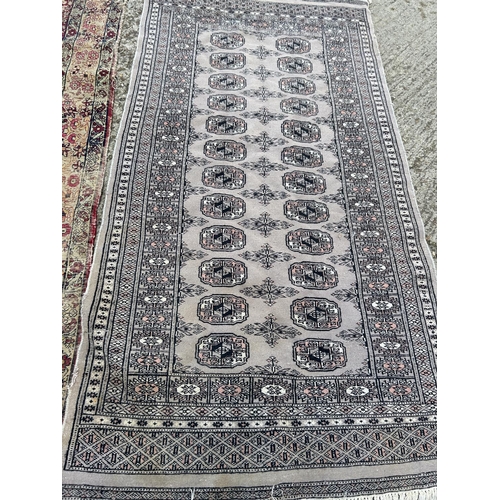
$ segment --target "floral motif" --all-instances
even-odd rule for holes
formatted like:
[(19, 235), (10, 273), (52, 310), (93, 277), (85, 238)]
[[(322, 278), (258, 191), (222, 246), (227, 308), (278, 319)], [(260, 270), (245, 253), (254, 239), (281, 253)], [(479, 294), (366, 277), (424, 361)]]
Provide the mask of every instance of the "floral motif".
[(266, 184), (259, 185), (259, 189), (245, 190), (240, 194), (245, 197), (258, 200), (260, 204), (267, 205), (272, 201), (277, 200), (288, 198), (289, 194), (285, 192), (281, 191), (274, 191)]
[(271, 163), (266, 157), (261, 157), (258, 161), (254, 163), (246, 162), (241, 165), (248, 169), (257, 171), (262, 177), (266, 177), (270, 175), (270, 172), (275, 171), (281, 171), (288, 170), (288, 167), (275, 163)]
[(269, 363), (263, 366), (258, 366), (250, 367), (242, 371), (241, 373), (246, 373), (268, 375), (280, 375), (295, 376), (299, 376), (302, 374), (295, 369), (285, 368), (279, 364), (279, 360), (275, 356), (271, 356), (265, 360)]
[(110, 117), (113, 107), (114, 72), (117, 31), (121, 21), (123, 6), (121, 2), (107, 3), (64, 2), (63, 11), (63, 33), (62, 56), (63, 67), (62, 92), (62, 171), (63, 175), (62, 196), (62, 212), (63, 234), (62, 242), (63, 328), (62, 406), (64, 411), (68, 386), (73, 370), (74, 354), (79, 338), (79, 320), (81, 299), (87, 283), (86, 273), (90, 265), (96, 229), (96, 215), (103, 181), (105, 160), (107, 153), (107, 142), (110, 132)]
[(192, 226), (196, 226), (201, 227), (208, 223), (208, 220), (201, 217), (190, 215), (188, 211), (186, 210), (185, 209), (183, 219), (183, 223), (184, 231), (185, 231)]
[(412, 371), (411, 362), (409, 359), (397, 356), (392, 356), (388, 357), (378, 358), (376, 361), (376, 366), (377, 372), (384, 376), (407, 376), (412, 375)]
[(337, 147), (334, 141), (331, 141), (333, 142), (322, 144), (318, 144), (317, 147), (322, 150), (324, 151), (328, 151), (330, 152), (336, 156), (337, 154)]
[(264, 212), (257, 218), (251, 218), (238, 223), (245, 228), (259, 231), (264, 237), (268, 237), (273, 230), (279, 230), (286, 229), (292, 227), (292, 225), (284, 221), (279, 220), (275, 220), (271, 218), (269, 213)]
[(254, 69), (247, 69), (242, 72), (245, 74), (252, 74), (256, 76), (262, 81), (264, 81), (271, 76), (280, 76), (280, 72), (272, 71), (268, 70), (265, 66), (261, 65)]
[(185, 297), (193, 297), (198, 296), (207, 291), (207, 289), (199, 285), (195, 284), (191, 284), (186, 282), (185, 278), (181, 277), (181, 280), (179, 286), (179, 302), (183, 302)]
[(335, 384), (319, 381), (303, 381), (298, 384), (297, 389), (297, 398), (303, 402), (311, 402), (323, 404), (329, 402), (336, 402), (337, 392)]
[(390, 401), (416, 401), (418, 397), (414, 381), (405, 379), (401, 380), (396, 379), (394, 380), (384, 380), (381, 385), (386, 399)]
[(179, 344), (182, 338), (186, 336), (190, 336), (197, 335), (201, 333), (207, 329), (199, 324), (188, 323), (183, 320), (183, 318), (179, 317), (177, 325), (175, 329), (175, 343)]
[[(211, 137), (210, 135), (206, 133), (198, 132), (196, 130), (192, 129), (191, 128), (188, 139), (188, 143), (191, 145), (197, 141), (209, 139)], [(179, 139), (178, 137), (170, 136), (163, 136), (162, 139), (172, 140), (176, 138)]]
[(71, 358), (66, 355), (63, 355), (62, 358), (62, 368), (63, 370), (71, 364)]
[(287, 141), (283, 139), (279, 138), (272, 138), (267, 132), (263, 131), (257, 136), (251, 136), (247, 135), (242, 138), (249, 143), (259, 145), (259, 149), (264, 152), (268, 151), (272, 146), (283, 145), (287, 143)]
[[(211, 386), (211, 396), (213, 400), (219, 403), (234, 403), (247, 402), (248, 400), (249, 384), (248, 379), (243, 378), (224, 377), (216, 379), (213, 379)], [(216, 422), (214, 424), (215, 427)]]
[(349, 228), (348, 223), (346, 219), (343, 220), (335, 223), (328, 223), (321, 227), (329, 231), (331, 231), (347, 235), (349, 234)]
[(201, 186), (192, 186), (190, 182), (186, 180), (184, 191), (184, 197), (187, 198), (193, 195), (198, 195), (206, 193), (210, 191), (206, 188)]
[(242, 330), (247, 334), (261, 336), (265, 338), (267, 343), (272, 347), (276, 346), (279, 339), (292, 338), (302, 333), (295, 328), (277, 323), (274, 315), (271, 314), (267, 316), (266, 315), (264, 323), (257, 323), (245, 326)]
[(254, 49), (244, 49), (249, 53), (256, 56), (257, 57), (262, 60), (272, 55), (277, 56), (281, 54), (278, 51), (270, 50), (264, 46), (260, 45)]
[(256, 98), (260, 100), (265, 102), (271, 98), (279, 98), (284, 96), (281, 92), (271, 91), (263, 86), (255, 90), (247, 90), (242, 93), (249, 97)]
[(341, 255), (334, 255), (327, 258), (327, 260), (328, 260), (334, 264), (345, 266), (350, 268), (354, 268), (354, 263), (352, 253), (349, 251)]
[[(379, 351), (373, 351), (371, 341), (366, 349), (350, 342), (345, 351), (342, 350), (337, 334), (328, 330), (338, 328), (340, 332), (340, 308), (335, 302), (322, 298), (326, 294), (314, 290), (305, 294), (296, 282), (293, 288), (278, 286), (287, 284), (287, 265), (276, 266), (275, 275), (258, 269), (258, 264), (249, 267), (250, 284), (259, 285), (242, 290), (231, 289), (243, 296), (248, 289), (248, 295), (257, 297), (246, 302), (242, 296), (212, 295), (190, 301), (190, 320), (193, 321), (195, 302), (199, 321), (211, 325), (202, 343), (199, 338), (185, 337), (177, 350), (173, 348), (171, 336), (177, 324), (169, 319), (176, 317), (177, 289), (186, 287), (188, 294), (197, 294), (196, 285), (189, 284), (196, 280), (196, 269), (204, 264), (201, 262), (192, 262), (190, 267), (181, 271), (188, 281), (179, 281), (179, 265), (181, 260), (181, 242), (202, 247), (211, 252), (210, 259), (230, 260), (224, 259), (217, 252), (242, 252), (248, 237), (248, 249), (253, 251), (263, 243), (254, 240), (260, 235), (252, 231), (261, 231), (262, 226), (250, 227), (248, 231), (236, 228), (254, 223), (259, 219), (242, 220), (239, 227), (236, 221), (235, 227), (222, 223), (203, 229), (192, 227), (187, 235), (182, 235), (183, 227), (176, 226), (182, 214), (182, 200), (184, 199), (180, 183), (184, 181), (186, 148), (182, 147), (185, 141), (172, 141), (167, 145), (159, 139), (168, 127), (167, 135), (174, 140), (177, 133), (183, 140), (189, 123), (188, 117), (192, 91), (190, 55), (194, 53), (199, 26), (203, 26), (198, 34), (207, 42), (206, 23), (229, 29), (235, 26), (234, 18), (218, 19), (218, 11), (198, 13), (193, 9), (173, 12), (173, 23), (168, 17), (162, 18), (175, 33), (176, 43), (162, 44), (158, 53), (168, 61), (158, 58), (160, 73), (151, 72), (155, 82), (155, 89), (162, 94), (159, 101), (151, 101), (150, 104), (160, 103), (154, 109), (158, 116), (153, 129), (156, 134), (154, 143), (147, 127), (148, 134), (135, 136), (146, 148), (155, 153), (150, 156), (151, 161), (138, 162), (134, 166), (133, 187), (121, 188), (121, 178), (116, 183), (119, 203), (113, 206), (117, 210), (110, 217), (108, 248), (113, 250), (108, 252), (106, 264), (112, 264), (103, 270), (111, 275), (111, 280), (103, 282), (100, 290), (105, 290), (96, 298), (92, 318), (96, 317), (92, 332), (95, 349), (88, 361), (88, 376), (85, 374), (86, 401), (83, 404), (84, 411), (96, 412), (94, 425), (75, 428), (75, 432), (82, 432), (73, 436), (80, 449), (68, 458), (68, 467), (117, 468), (142, 474), (178, 472), (178, 467), (189, 466), (192, 470), (203, 470), (207, 463), (216, 466), (220, 470), (247, 467), (254, 467), (251, 458), (259, 468), (267, 464), (242, 448), (248, 443), (252, 449), (253, 432), (239, 432), (242, 441), (230, 445), (230, 436), (225, 429), (232, 426), (234, 431), (244, 427), (258, 427), (265, 419), (279, 429), (272, 429), (273, 439), (265, 440), (260, 448), (269, 449), (269, 444), (291, 436), (305, 442), (313, 438), (307, 448), (314, 451), (314, 457), (303, 457), (292, 450), (292, 457), (286, 456), (284, 459), (290, 465), (301, 467), (302, 460), (307, 465), (327, 465), (336, 455), (332, 452), (341, 448), (342, 441), (357, 442), (349, 450), (342, 450), (339, 460), (349, 460), (352, 466), (360, 456), (355, 456), (361, 450), (361, 460), (404, 460), (404, 456), (417, 452), (423, 454), (418, 438), (415, 444), (411, 443), (411, 450), (399, 451), (399, 443), (409, 442), (405, 435), (390, 435), (395, 426), (389, 423), (370, 429), (366, 425), (366, 415), (375, 408), (381, 423), (391, 421), (397, 412), (406, 417), (410, 413), (398, 399), (389, 409), (388, 405), (365, 405), (366, 402), (408, 394), (408, 387), (397, 388), (397, 381), (387, 379), (389, 374), (396, 379), (397, 375), (393, 368), (397, 368), (396, 360), (402, 357), (396, 346), (399, 343), (393, 337), (407, 337), (408, 342), (412, 341), (412, 333), (422, 330), (412, 330), (411, 313), (398, 333), (391, 336), (391, 341), (384, 338), (377, 349), (389, 351), (378, 354)], [(368, 153), (378, 151), (386, 158), (383, 147), (380, 151), (375, 143), (375, 149), (366, 148), (364, 125), (371, 122), (371, 107), (377, 110), (371, 98), (359, 103), (367, 113), (367, 119), (359, 117), (359, 130), (344, 130), (346, 124), (351, 128), (352, 120), (359, 108), (339, 105), (335, 100), (335, 112), (346, 109), (345, 116), (336, 116), (338, 127), (335, 134), (339, 147), (342, 147), (342, 183), (335, 182), (331, 185), (343, 185), (349, 195), (349, 221), (353, 223), (352, 237), (348, 240), (337, 235), (331, 235), (308, 226), (311, 220), (301, 220), (300, 228), (297, 224), (286, 225), (296, 227), (286, 235), (287, 230), (272, 234), (277, 237), (275, 248), (286, 250), (286, 244), (291, 251), (308, 254), (307, 262), (324, 265), (326, 254), (357, 244), (362, 231), (374, 229), (370, 223), (368, 228), (357, 222), (359, 214), (380, 213), (378, 205), (388, 195), (383, 182), (380, 184), (381, 193), (373, 191), (370, 196), (354, 194), (352, 187), (359, 184), (349, 179), (350, 168), (362, 169), (361, 165), (354, 165), (357, 157), (345, 152), (344, 145), (349, 142), (354, 146), (368, 149)], [(394, 299), (386, 296), (385, 283), (397, 283), (390, 274), (395, 271), (402, 271), (402, 291), (420, 292), (405, 276), (403, 261), (407, 253), (395, 253), (394, 259), (385, 243), (374, 242), (372, 238), (360, 242), (359, 251), (352, 252), (360, 257), (355, 273), (360, 287), (363, 286), (363, 296), (367, 314), (352, 314), (352, 304), (343, 304), (346, 311), (344, 328), (354, 327), (354, 318), (362, 318), (371, 338), (383, 337), (384, 330), (377, 331), (377, 321), (400, 322), (403, 315), (401, 309), (415, 302), (402, 302), (398, 310), (396, 302), (387, 302)], [(287, 325), (293, 326), (290, 319), (294, 322), (298, 331), (312, 330), (306, 346), (301, 340), (294, 339), (295, 347), (301, 350), (294, 356), (301, 373), (280, 366), (276, 358), (268, 358), (269, 364), (264, 367), (258, 365), (262, 364), (264, 348), (252, 351), (251, 365), (247, 372), (239, 367), (248, 358), (249, 350), (243, 348), (243, 357), (226, 364), (240, 345), (245, 346), (245, 342), (235, 343), (244, 337), (236, 337), (241, 328), (248, 324), (248, 335), (261, 335), (263, 339), (247, 338), (248, 346), (259, 345), (262, 347), (265, 341), (271, 346), (281, 342), (286, 367), (294, 366), (291, 360), (290, 340), (284, 334), (290, 334), (290, 330), (283, 332), (281, 338), (277, 332)], [(354, 79), (348, 80), (351, 75), (347, 57), (351, 57), (350, 51), (340, 57), (336, 45), (334, 51), (329, 44), (335, 41), (333, 35), (322, 39), (320, 30), (311, 38), (316, 51), (323, 44), (330, 61), (328, 85), (321, 83), (320, 88), (332, 88), (345, 93), (347, 88), (356, 100), (358, 98)], [(320, 152), (310, 148), (283, 148), (281, 157), (283, 162), (307, 171), (308, 168), (319, 168), (324, 161), (326, 166), (336, 163), (329, 152), (323, 158)], [(264, 31), (267, 22), (283, 30), (283, 26), (290, 27), (291, 33), (302, 33), (294, 28), (301, 25), (297, 18), (266, 20), (264, 16), (257, 18), (247, 32), (243, 24), (237, 28), (252, 38), (258, 30)], [(207, 156), (222, 162), (241, 161), (245, 155), (236, 153), (230, 141), (211, 141)], [(164, 370), (155, 378), (143, 383), (136, 383), (140, 376), (145, 374), (133, 363), (140, 360), (152, 368), (157, 363), (155, 348), (163, 358), (171, 363), (168, 370)], [(123, 426), (149, 426), (142, 435), (127, 429), (110, 429), (99, 427), (98, 418), (118, 415), (124, 418)], [(175, 426), (168, 434), (171, 444), (180, 448), (174, 458), (162, 453), (173, 446), (165, 447), (161, 441), (163, 437), (154, 432), (153, 425), (161, 426), (171, 418)], [(422, 370), (422, 385), (410, 387), (419, 405), (431, 401), (428, 371)], [(115, 436), (127, 439), (119, 445), (127, 447), (127, 457), (121, 456), (117, 464), (114, 458), (109, 458), (107, 443), (111, 443)], [(261, 299), (269, 305), (277, 303), (283, 306), (278, 317), (282, 325), (271, 314), (264, 319), (259, 316), (259, 304), (262, 311)], [(220, 457), (205, 454), (204, 446), (212, 447), (207, 439), (215, 438), (228, 449), (221, 453), (221, 467), (218, 466)], [(320, 376), (313, 380), (304, 371), (330, 370), (342, 366), (342, 377)], [(168, 182), (161, 179), (162, 176), (172, 176), (171, 185), (175, 185), (171, 190), (178, 196), (157, 200), (154, 188), (168, 191)], [(383, 457), (377, 457), (377, 443), (388, 441), (386, 435), (397, 440), (395, 445)], [(223, 374), (207, 369), (213, 367), (232, 368), (236, 362), (238, 369), (232, 372), (230, 380), (218, 381)], [(202, 373), (198, 367), (183, 366), (177, 354), (184, 356), (188, 364), (192, 362), (196, 344), (199, 347), (197, 360), (203, 367)], [(206, 84), (207, 81), (218, 84), (214, 87), (232, 90), (223, 73), (217, 80), (209, 80), (205, 74), (200, 77)], [(144, 403), (137, 397), (148, 397), (160, 391), (168, 391), (164, 398), (169, 404), (155, 404), (158, 400), (150, 399)], [(202, 179), (203, 169), (192, 168), (187, 177), (195, 186)], [(361, 375), (368, 373), (367, 367), (377, 370), (389, 370), (379, 381)], [(211, 195), (229, 196), (225, 187), (226, 184), (210, 186)], [(383, 263), (388, 267), (395, 267), (379, 274), (368, 270), (368, 265)], [(193, 215), (200, 215), (196, 210), (202, 210), (198, 199), (189, 199), (187, 206)], [(308, 429), (315, 426), (318, 418), (328, 417), (329, 429)], [(109, 292), (113, 285), (111, 270), (120, 265), (116, 292)], [(348, 279), (351, 273), (344, 268), (339, 274), (343, 287), (355, 278)], [(417, 353), (417, 360), (424, 355), (425, 344), (415, 342), (411, 344)], [(126, 228), (127, 246), (123, 248), (115, 235)], [(255, 182), (256, 173), (248, 172), (248, 191), (259, 185)], [(298, 79), (287, 83), (288, 91), (301, 90)], [(375, 169), (378, 176), (387, 174), (379, 164), (370, 165), (365, 170)], [(258, 217), (257, 203), (249, 203), (249, 216)], [(420, 249), (411, 250), (407, 262), (411, 264), (411, 258), (420, 266), (416, 253)], [(344, 213), (344, 206), (328, 207), (337, 218), (339, 213)], [(136, 356), (140, 343), (146, 345), (143, 359)], [(248, 402), (243, 399), (237, 401), (245, 404), (233, 404), (237, 395), (247, 393)], [(349, 20), (334, 23), (340, 33), (346, 24), (349, 27)], [(360, 211), (357, 202), (370, 202), (372, 206)], [(368, 431), (362, 440), (366, 447), (358, 441), (359, 429)], [(279, 189), (280, 175), (274, 175), (273, 189)], [(364, 248), (382, 248), (378, 254), (365, 252)], [(170, 273), (158, 268), (170, 260)], [(273, 216), (283, 220), (284, 210), (276, 210)], [(124, 198), (122, 203), (121, 192), (131, 193), (131, 202)], [(276, 147), (271, 158), (274, 162), (281, 156)], [(391, 250), (399, 250), (396, 235), (392, 242)], [(190, 444), (180, 443), (186, 436), (183, 426), (189, 434)], [(328, 397), (337, 402), (333, 405), (321, 403)], [(307, 199), (323, 193), (302, 193)], [(268, 215), (266, 223), (280, 223), (272, 220), (269, 214), (261, 214), (261, 217)], [(267, 275), (276, 279), (277, 283), (267, 280), (259, 281)], [(128, 367), (123, 363), (121, 352), (126, 352)], [(191, 18), (202, 17), (202, 24), (191, 22)], [(376, 435), (375, 442), (367, 441), (372, 431)], [(346, 352), (349, 357), (349, 369), (345, 372)], [(180, 123), (178, 132), (172, 130), (177, 119)], [(248, 392), (239, 380), (249, 381)], [(206, 121), (199, 117), (193, 122), (199, 125)], [(287, 203), (274, 203), (287, 211)], [(419, 320), (418, 307), (413, 310), (413, 316)], [(428, 313), (424, 306), (422, 321), (426, 320)], [(368, 287), (372, 284), (376, 288), (370, 296)], [(164, 314), (165, 323), (154, 321)], [(221, 167), (211, 160), (209, 168)], [(160, 73), (167, 78), (162, 84), (161, 78), (156, 78)], [(382, 141), (382, 135), (379, 136), (371, 130), (371, 138), (376, 136)], [(361, 50), (361, 45), (351, 45), (355, 51)], [(226, 189), (244, 189), (243, 184)], [(329, 331), (320, 335), (326, 338), (318, 339), (318, 331)], [(164, 276), (173, 282), (162, 284)], [(152, 9), (162, 8), (159, 4), (151, 4)], [(238, 458), (231, 463), (230, 452)], [(389, 221), (389, 229), (399, 222)], [(116, 303), (114, 297), (119, 296), (124, 300)], [(419, 397), (429, 395), (429, 399), (420, 401)], [(336, 92), (332, 92), (332, 99), (339, 99)], [(285, 10), (283, 4), (272, 9)], [(385, 364), (377, 364), (377, 360), (384, 358)], [(199, 144), (191, 149), (201, 152)], [(346, 428), (358, 423), (356, 430)], [(197, 100), (200, 103), (209, 100), (206, 97)], [(413, 280), (421, 271), (411, 274)], [(277, 102), (269, 109), (278, 109)], [(300, 293), (295, 300), (288, 298)], [(133, 423), (128, 422), (127, 418), (135, 418)], [(269, 127), (270, 135), (276, 127)], [(212, 427), (223, 427), (215, 432)], [(319, 272), (311, 266), (310, 272)], [(217, 401), (230, 404), (212, 404)], [(163, 148), (171, 150), (165, 155)], [(115, 258), (115, 247), (118, 247), (117, 257)], [(184, 466), (180, 464), (180, 456), (184, 461)], [(223, 149), (227, 156), (218, 153)], [(206, 61), (207, 53), (200, 59)], [(214, 390), (221, 395), (218, 400)], [(171, 225), (171, 232), (164, 230)], [(146, 51), (145, 59), (152, 51)], [(315, 69), (321, 65), (315, 61)], [(159, 169), (159, 161), (165, 162)], [(300, 386), (302, 390), (302, 396), (298, 394)], [(323, 439), (326, 431), (329, 439)], [(255, 102), (249, 103), (254, 110)], [(346, 139), (347, 132), (353, 136)], [(139, 268), (135, 262), (140, 259)], [(418, 411), (411, 409), (411, 415)], [(379, 108), (384, 109), (385, 101)], [(240, 375), (242, 372), (253, 376)], [(169, 102), (164, 106), (164, 98)], [(282, 228), (273, 226), (271, 230)], [(169, 47), (166, 53), (162, 48)], [(384, 434), (378, 437), (379, 430)], [(280, 457), (279, 447), (276, 456)], [(303, 31), (309, 38), (309, 32)], [(388, 384), (384, 388), (381, 382)], [(143, 446), (143, 437), (147, 437)], [(157, 30), (166, 34), (170, 32)], [(396, 264), (402, 262), (397, 269)]]
[(326, 126), (334, 130), (334, 119), (332, 115), (331, 115), (327, 117), (319, 117), (313, 118), (313, 121), (317, 124)]
[(356, 287), (354, 283), (352, 287), (353, 288), (347, 289), (336, 290), (330, 294), (339, 300), (356, 303), (357, 304), (358, 300), (359, 300), (357, 288)]
[(342, 205), (346, 204), (345, 203), (345, 198), (342, 190), (341, 188), (336, 192), (338, 193), (332, 194), (324, 195), (319, 198), (320, 199), (325, 202), (330, 203), (334, 203)]
[[(186, 160), (186, 164), (190, 167), (194, 166), (195, 167), (203, 167), (209, 164), (211, 162), (205, 158), (201, 157), (194, 156), (193, 154), (189, 153), (187, 156)], [(163, 161), (157, 162), (161, 165), (163, 165)]]
[(267, 277), (263, 282), (263, 285), (255, 285), (242, 289), (241, 292), (245, 295), (254, 298), (262, 299), (269, 307), (276, 303), (276, 299), (287, 297), (291, 297), (298, 294), (299, 292), (293, 288), (282, 286), (277, 286), (273, 280)]
[[(207, 253), (200, 250), (192, 250), (190, 249), (186, 246), (182, 246), (181, 257), (184, 266), (187, 260), (196, 260), (201, 259), (207, 256), (208, 255)], [(162, 260), (164, 259), (159, 259)]]
[(269, 111), (266, 107), (262, 107), (257, 111), (241, 113), (243, 117), (249, 119), (258, 119), (263, 125), (267, 125), (270, 121), (281, 120), (285, 118), (286, 116), (280, 113), (274, 113)]
[(342, 330), (339, 334), (338, 332), (338, 337), (344, 340), (356, 342), (362, 345), (366, 345), (366, 340), (365, 336), (361, 330), (359, 329), (348, 329), (346, 330)]
[(287, 262), (295, 258), (293, 255), (284, 252), (280, 252), (274, 251), (270, 245), (266, 243), (262, 246), (260, 250), (254, 251), (256, 252), (247, 251), (239, 255), (248, 260), (260, 263), (263, 268), (268, 269), (272, 268), (274, 263), (279, 262)]
[(134, 378), (129, 381), (128, 390), (128, 396), (130, 400), (140, 402), (161, 401), (165, 401), (165, 389), (157, 377), (153, 376), (139, 376), (141, 377)]

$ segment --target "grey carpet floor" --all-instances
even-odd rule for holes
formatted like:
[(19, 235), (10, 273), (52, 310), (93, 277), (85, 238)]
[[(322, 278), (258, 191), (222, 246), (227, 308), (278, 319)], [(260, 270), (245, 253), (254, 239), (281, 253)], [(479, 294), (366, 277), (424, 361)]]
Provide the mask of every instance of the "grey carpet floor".
[[(437, 22), (436, 0), (373, 0), (370, 6), (376, 34), (397, 121), (406, 151), (419, 209), (424, 222), (426, 237), (433, 259), (437, 260), (437, 173), (437, 114), (436, 110)], [(124, 14), (118, 52), (116, 93), (108, 162), (109, 167), (115, 140), (125, 101), (135, 49), (142, 7), (142, 0), (128, 0)]]
[(436, 86), (437, 64), (437, 17), (436, 0), (373, 0), (370, 6), (376, 34), (397, 121), (406, 151), (419, 209), (424, 222), (426, 236), (433, 258), (437, 258), (437, 94)]

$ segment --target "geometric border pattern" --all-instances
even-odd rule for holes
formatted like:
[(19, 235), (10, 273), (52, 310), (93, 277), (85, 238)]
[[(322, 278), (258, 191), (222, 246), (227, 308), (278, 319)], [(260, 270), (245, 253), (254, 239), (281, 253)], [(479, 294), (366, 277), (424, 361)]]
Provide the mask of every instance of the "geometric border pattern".
[(244, 426), (233, 430), (211, 431), (200, 429), (195, 425), (182, 431), (148, 430), (136, 430), (81, 428), (75, 447), (71, 470), (120, 472), (125, 470), (129, 475), (144, 472), (151, 474), (193, 474), (229, 471), (233, 473), (278, 470), (285, 468), (322, 468), (336, 466), (349, 467), (353, 464), (362, 465), (387, 464), (410, 461), (415, 462), (436, 458), (436, 426), (421, 424), (388, 428), (382, 427), (371, 427), (327, 429), (301, 429), (301, 433), (291, 433), (289, 429), (275, 429), (264, 432), (243, 432)]
[[(276, 499), (287, 498), (314, 498), (337, 497), (347, 498), (357, 496), (379, 494), (423, 489), (434, 487), (437, 483), (437, 474), (432, 472), (413, 475), (393, 476), (388, 479), (359, 479), (355, 481), (335, 481), (309, 482), (297, 484), (291, 483), (282, 483), (272, 487), (222, 488), (195, 488), (196, 500), (249, 500), (269, 500), (271, 492)], [(157, 500), (168, 495), (169, 500), (185, 500), (193, 493), (193, 488), (152, 488), (140, 487), (132, 488), (118, 487), (108, 488), (103, 486), (77, 485), (66, 485), (63, 489), (63, 500), (86, 499), (141, 500)]]

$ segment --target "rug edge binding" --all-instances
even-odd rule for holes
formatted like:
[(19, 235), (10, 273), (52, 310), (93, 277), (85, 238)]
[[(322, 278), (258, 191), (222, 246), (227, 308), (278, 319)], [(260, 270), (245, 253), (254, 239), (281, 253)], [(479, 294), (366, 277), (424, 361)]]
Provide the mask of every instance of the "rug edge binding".
[[(367, 495), (357, 496), (316, 497), (310, 497), (298, 499), (295, 500), (341, 500), (339, 499), (348, 500), (437, 500), (437, 486), (428, 488), (413, 490), (371, 494)], [(281, 498), (276, 498), (270, 497), (269, 500), (282, 500)]]
[[(437, 486), (432, 486), (434, 487), (413, 490), (379, 493), (357, 496), (344, 496), (327, 497), (321, 496), (309, 497), (298, 497), (294, 495), (293, 497), (274, 497), (271, 490), (271, 495), (265, 500), (437, 500)], [(86, 500), (91, 497), (73, 496), (64, 496), (61, 500)], [(196, 489), (190, 489), (191, 496), (189, 500), (196, 500)], [(92, 497), (96, 500), (103, 500), (117, 497), (107, 496), (105, 497)], [(160, 497), (150, 497), (151, 500), (159, 500)]]

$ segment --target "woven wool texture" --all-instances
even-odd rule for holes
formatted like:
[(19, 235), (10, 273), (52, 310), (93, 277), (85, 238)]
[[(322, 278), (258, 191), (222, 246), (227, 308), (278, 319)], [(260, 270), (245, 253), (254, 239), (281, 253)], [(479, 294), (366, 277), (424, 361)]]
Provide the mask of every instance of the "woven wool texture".
[(81, 336), (81, 301), (87, 284), (98, 223), (97, 215), (103, 184), (113, 109), (117, 40), (123, 8), (121, 2), (114, 2), (75, 0), (62, 3), (62, 65), (63, 69), (62, 120), (62, 400), (64, 412), (68, 389), (75, 365), (75, 355)]
[(436, 471), (435, 275), (379, 56), (369, 11), (364, 0), (329, 2), (288, 2), (208, 0), (153, 2), (145, 1), (136, 52), (102, 212), (102, 221), (82, 312), (82, 340), (64, 422), (63, 458), (64, 498), (189, 498), (200, 499), (315, 498), (435, 498)]

